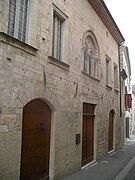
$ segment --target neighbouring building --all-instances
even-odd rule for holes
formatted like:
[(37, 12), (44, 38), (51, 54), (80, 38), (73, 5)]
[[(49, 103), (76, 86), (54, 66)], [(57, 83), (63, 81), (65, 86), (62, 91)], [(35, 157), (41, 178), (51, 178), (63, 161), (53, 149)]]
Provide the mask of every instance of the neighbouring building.
[(102, 0), (41, 0), (1, 0), (0, 3), (0, 179), (8, 180), (27, 179), (59, 179), (75, 171), (79, 170), (83, 167), (102, 158), (109, 153), (114, 151), (123, 145), (123, 120), (120, 116), (119, 59), (119, 47), (124, 41), (123, 37), (105, 4)]
[(120, 80), (121, 86), (121, 116), (124, 117), (124, 139), (129, 138), (130, 133), (132, 128), (131, 117), (132, 100), (131, 93), (132, 95), (131, 80), (131, 68), (130, 64), (129, 51), (127, 46), (124, 45), (120, 47), (120, 65), (121, 81)]
[(130, 125), (130, 135), (135, 135), (135, 85), (132, 85), (132, 105), (131, 112)]

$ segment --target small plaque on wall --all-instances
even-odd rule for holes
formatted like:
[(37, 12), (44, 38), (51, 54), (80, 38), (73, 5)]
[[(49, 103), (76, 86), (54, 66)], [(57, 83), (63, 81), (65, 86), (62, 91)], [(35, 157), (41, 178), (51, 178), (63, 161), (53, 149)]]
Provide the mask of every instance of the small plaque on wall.
[(76, 144), (80, 144), (80, 133), (79, 133), (77, 134), (76, 135)]

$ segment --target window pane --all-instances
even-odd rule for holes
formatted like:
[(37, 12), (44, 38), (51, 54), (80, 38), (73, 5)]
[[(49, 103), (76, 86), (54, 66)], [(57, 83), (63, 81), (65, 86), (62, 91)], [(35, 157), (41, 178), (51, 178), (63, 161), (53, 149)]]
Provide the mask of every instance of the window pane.
[(8, 34), (11, 36), (13, 36), (14, 32), (14, 29), (12, 29), (8, 28)]
[(8, 27), (8, 31), (7, 31), (9, 35), (14, 36), (20, 40), (23, 41), (25, 41), (26, 34), (27, 18), (28, 2), (28, 0), (10, 0), (9, 5), (9, 10)]
[(25, 35), (22, 35), (22, 41), (25, 42)]
[(13, 12), (9, 12), (9, 19), (15, 21), (15, 14)]
[(8, 29), (7, 33), (12, 36), (14, 36), (14, 32), (15, 22), (15, 17), (16, 13), (15, 15), (16, 11), (15, 13), (16, 9), (16, 0), (10, 0), (9, 5), (9, 10), (8, 25)]
[(114, 64), (114, 88), (117, 89), (118, 87), (118, 69)]
[(10, 20), (9, 23), (9, 28), (15, 29), (14, 28), (14, 21)]
[(97, 77), (97, 73), (98, 65), (98, 61), (95, 57), (94, 60), (94, 77)]
[(27, 19), (27, 14), (28, 4), (28, 0), (21, 0), (20, 3), (20, 10), (19, 21), (19, 25), (18, 29), (19, 33), (18, 34), (18, 38), (22, 40), (23, 41), (25, 41), (26, 33)]
[(53, 42), (52, 53), (53, 57), (54, 57), (59, 60), (61, 59), (61, 42), (62, 28), (62, 20), (55, 14), (54, 13), (53, 26)]
[(16, 13), (15, 12), (16, 6), (14, 6), (16, 5), (11, 3), (10, 6), (10, 12)]
[(18, 39), (21, 40), (21, 33), (19, 31), (18, 35)]
[(19, 33), (22, 33), (22, 26), (19, 26)]
[(109, 61), (110, 60), (106, 59), (106, 83), (108, 86), (109, 82)]
[(16, 0), (11, 0), (9, 1), (13, 4), (16, 4)]
[(54, 47), (55, 49), (55, 16), (53, 16), (53, 39), (52, 52), (52, 56), (55, 57), (54, 52), (55, 52)]
[(58, 18), (57, 32), (57, 59), (60, 59), (61, 57), (61, 22)]

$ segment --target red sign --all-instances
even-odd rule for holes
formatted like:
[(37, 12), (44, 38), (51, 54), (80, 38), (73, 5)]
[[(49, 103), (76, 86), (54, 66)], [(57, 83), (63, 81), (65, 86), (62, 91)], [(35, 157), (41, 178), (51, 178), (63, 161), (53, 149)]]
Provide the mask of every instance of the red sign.
[(125, 108), (132, 108), (132, 98), (131, 94), (125, 94)]

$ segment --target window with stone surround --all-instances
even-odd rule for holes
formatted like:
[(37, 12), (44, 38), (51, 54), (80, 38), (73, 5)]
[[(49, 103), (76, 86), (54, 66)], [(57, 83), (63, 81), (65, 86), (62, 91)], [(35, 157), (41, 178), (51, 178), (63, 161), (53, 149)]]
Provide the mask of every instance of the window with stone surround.
[(53, 39), (52, 52), (52, 56), (57, 59), (60, 60), (61, 60), (61, 54), (62, 38), (62, 28), (63, 22), (64, 20), (60, 17), (58, 15), (54, 10), (53, 21)]
[(63, 48), (65, 43), (64, 40), (65, 35), (64, 37), (64, 35), (66, 22), (67, 16), (57, 7), (53, 4), (53, 32), (52, 47), (52, 57), (53, 57), (58, 60), (62, 60), (63, 53), (64, 49)]
[(20, 40), (21, 41), (25, 42), (26, 40), (27, 32), (28, 16), (28, 0), (10, 0), (9, 3), (9, 9), (8, 24), (8, 28), (7, 32), (9, 35), (14, 37)]
[(112, 73), (111, 68), (111, 57), (110, 59), (107, 55), (106, 57), (106, 77), (105, 75), (106, 79), (106, 85), (110, 87), (112, 86), (111, 83), (111, 71)]
[(118, 90), (118, 67), (115, 63), (114, 65), (114, 89), (117, 90)]
[(90, 31), (87, 31), (84, 36), (83, 41), (84, 58), (84, 72), (93, 77), (98, 79), (98, 72), (99, 56), (99, 49), (97, 41), (94, 34)]
[(52, 4), (52, 8), (53, 6), (52, 12), (52, 16), (51, 27), (52, 31), (51, 35), (52, 39), (51, 38), (52, 42), (51, 45), (49, 48), (49, 52), (48, 61), (49, 63), (61, 68), (68, 71), (70, 66), (68, 64), (68, 49), (69, 31), (69, 21), (68, 17), (63, 11), (64, 9), (61, 10), (59, 6), (58, 8), (53, 2)]

